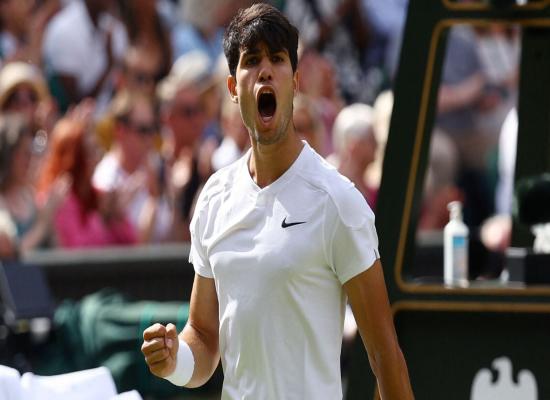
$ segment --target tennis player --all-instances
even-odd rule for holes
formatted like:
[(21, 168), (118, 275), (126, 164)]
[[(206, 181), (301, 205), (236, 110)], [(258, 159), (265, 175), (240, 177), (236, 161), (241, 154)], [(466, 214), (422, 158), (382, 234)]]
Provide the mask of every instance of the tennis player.
[(224, 374), (222, 399), (284, 399), (342, 399), (340, 363), (345, 304), (349, 300), (383, 399), (413, 399), (406, 365), (397, 340), (380, 262), (373, 213), (354, 185), (323, 160), (309, 145), (298, 138), (293, 126), (293, 98), (297, 90), (297, 57), (298, 31), (278, 10), (267, 4), (256, 4), (237, 13), (224, 34), (224, 50), (231, 71), (227, 83), (231, 99), (238, 104), (252, 143), (250, 151), (238, 161), (214, 174), (201, 192), (191, 224), (192, 243), (190, 257), (196, 271), (188, 323), (179, 335), (174, 325), (155, 324), (145, 330), (142, 351), (152, 373), (180, 386), (195, 387), (202, 385), (211, 377), (221, 358)]

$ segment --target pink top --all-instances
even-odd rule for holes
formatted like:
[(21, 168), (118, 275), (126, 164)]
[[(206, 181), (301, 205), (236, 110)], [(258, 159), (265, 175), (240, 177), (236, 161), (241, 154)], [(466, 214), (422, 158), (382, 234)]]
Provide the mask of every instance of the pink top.
[(58, 246), (67, 248), (90, 247), (101, 247), (115, 245), (135, 244), (137, 241), (137, 235), (132, 225), (125, 219), (119, 221), (115, 221), (110, 224), (105, 223), (98, 211), (94, 210), (83, 216), (81, 204), (75, 194), (71, 192), (67, 196), (65, 200), (57, 210), (54, 221), (54, 226), (58, 241)]

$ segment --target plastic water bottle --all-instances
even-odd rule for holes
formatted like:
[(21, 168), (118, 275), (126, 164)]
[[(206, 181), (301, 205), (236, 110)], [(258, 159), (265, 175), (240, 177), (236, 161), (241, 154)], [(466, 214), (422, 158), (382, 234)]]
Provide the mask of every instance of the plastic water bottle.
[(448, 204), (448, 209), (450, 213), (450, 219), (444, 229), (444, 281), (445, 285), (454, 286), (460, 286), (464, 287), (468, 285), (468, 247), (469, 231), (468, 227), (464, 224), (462, 214), (462, 202), (455, 201)]

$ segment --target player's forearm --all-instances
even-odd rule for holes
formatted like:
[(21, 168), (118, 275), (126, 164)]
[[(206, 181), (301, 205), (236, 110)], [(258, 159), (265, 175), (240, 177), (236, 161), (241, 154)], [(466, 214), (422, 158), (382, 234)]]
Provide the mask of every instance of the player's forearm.
[(408, 372), (405, 360), (401, 351), (397, 344), (392, 350), (371, 359), (371, 366), (377, 378), (380, 395), (382, 400), (412, 400), (414, 397), (410, 383)]
[(192, 351), (195, 363), (193, 374), (191, 380), (184, 386), (191, 388), (201, 386), (207, 382), (213, 374), (219, 362), (220, 357), (219, 353), (218, 336), (218, 331), (213, 332), (201, 331), (195, 327), (189, 322), (179, 336), (183, 340), (188, 344)]

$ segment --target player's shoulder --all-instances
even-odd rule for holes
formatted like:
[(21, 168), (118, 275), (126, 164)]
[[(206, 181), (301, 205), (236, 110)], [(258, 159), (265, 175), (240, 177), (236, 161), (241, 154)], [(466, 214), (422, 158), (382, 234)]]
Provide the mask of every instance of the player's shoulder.
[(345, 225), (352, 227), (359, 227), (363, 225), (367, 219), (374, 219), (374, 215), (365, 198), (348, 178), (339, 173), (337, 169), (318, 154), (312, 150), (306, 166), (301, 172), (301, 178), (317, 190), (325, 194), (329, 204)]
[(213, 173), (207, 180), (202, 189), (197, 202), (197, 208), (201, 208), (214, 201), (226, 192), (231, 190), (245, 160), (245, 155), (243, 157)]

